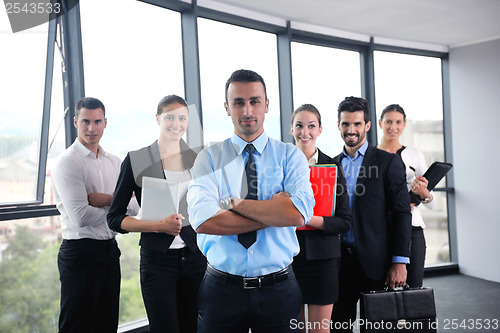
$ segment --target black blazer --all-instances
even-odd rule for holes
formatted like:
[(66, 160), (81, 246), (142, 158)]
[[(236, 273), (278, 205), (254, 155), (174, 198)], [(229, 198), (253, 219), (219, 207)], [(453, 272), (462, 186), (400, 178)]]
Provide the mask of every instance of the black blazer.
[[(352, 225), (354, 232), (358, 257), (366, 275), (371, 279), (376, 280), (385, 279), (388, 268), (392, 261), (392, 256), (410, 257), (411, 221), (410, 201), (406, 183), (406, 175), (402, 160), (398, 155), (385, 152), (369, 145), (366, 151), (357, 181), (355, 197), (353, 201), (352, 214)], [(343, 153), (333, 159), (341, 166)]]
[[(136, 151), (129, 152), (122, 163), (120, 173), (107, 217), (107, 221), (110, 229), (120, 233), (129, 233), (120, 227), (123, 220), (127, 215), (127, 204), (134, 192), (139, 204), (141, 203), (142, 187), (142, 176), (161, 178), (165, 178), (157, 141), (151, 145)], [(140, 245), (148, 249), (166, 254), (175, 236), (163, 233), (148, 233), (142, 232), (140, 240)], [(196, 233), (190, 225), (182, 227), (180, 235), (186, 244), (192, 252), (199, 252), (196, 240)], [(191, 168), (197, 154), (190, 149), (184, 141), (181, 141), (181, 149), (183, 156), (183, 160), (187, 168)], [(186, 195), (179, 202), (179, 212), (188, 220)], [(134, 160), (133, 165), (130, 159)]]
[(318, 164), (337, 164), (337, 180), (335, 210), (335, 216), (324, 216), (324, 230), (297, 230), (297, 234), (301, 249), (305, 248), (306, 260), (338, 258), (341, 256), (341, 246), (340, 233), (349, 231), (351, 223), (351, 218), (348, 194), (346, 190), (346, 180), (342, 169), (341, 164), (335, 163), (333, 159), (323, 153), (318, 149)]

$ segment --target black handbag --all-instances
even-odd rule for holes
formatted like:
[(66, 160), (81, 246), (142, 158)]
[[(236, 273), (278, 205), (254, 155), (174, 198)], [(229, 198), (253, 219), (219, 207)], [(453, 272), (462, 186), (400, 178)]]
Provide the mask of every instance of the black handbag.
[(371, 333), (378, 332), (419, 332), (426, 333), (437, 332), (436, 312), (433, 288), (410, 288), (406, 287), (401, 290), (391, 290), (374, 291), (367, 293), (361, 293), (360, 310), (360, 316), (361, 332)]

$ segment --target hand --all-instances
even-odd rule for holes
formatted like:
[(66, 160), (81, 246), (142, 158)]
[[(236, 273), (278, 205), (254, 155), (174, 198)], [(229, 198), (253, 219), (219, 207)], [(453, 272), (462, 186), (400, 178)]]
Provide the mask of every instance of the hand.
[(404, 287), (406, 283), (407, 275), (406, 264), (402, 263), (393, 263), (389, 269), (387, 275), (385, 283), (387, 285), (392, 289), (399, 287)]
[(324, 230), (324, 224), (325, 226), (324, 219), (322, 216), (313, 216), (309, 222), (308, 225), (315, 228), (322, 230)]
[(415, 205), (415, 203), (410, 203), (411, 208), (411, 212), (413, 212)]
[(284, 197), (285, 198), (290, 198), (291, 196), (290, 194), (284, 191), (280, 191), (282, 192), (279, 192), (273, 195), (272, 198), (273, 199)]
[(162, 233), (166, 233), (174, 236), (178, 236), (182, 228), (182, 220), (185, 219), (182, 215), (183, 214), (171, 214), (173, 215), (168, 216), (159, 222), (157, 232)]
[(225, 209), (223, 210), (228, 210), (228, 211), (232, 209), (233, 208), (233, 204), (234, 198), (230, 196), (228, 197), (227, 197), (220, 199), (219, 204), (220, 208)]
[(107, 194), (103, 193), (91, 193), (89, 194), (88, 195), (88, 202), (90, 206), (97, 207), (101, 207), (110, 206), (112, 198), (112, 195)]
[(428, 198), (430, 194), (427, 188), (428, 184), (428, 180), (424, 177), (419, 177), (415, 179), (414, 179), (412, 183), (411, 184), (411, 188), (412, 192), (420, 196), (421, 200), (422, 199)]

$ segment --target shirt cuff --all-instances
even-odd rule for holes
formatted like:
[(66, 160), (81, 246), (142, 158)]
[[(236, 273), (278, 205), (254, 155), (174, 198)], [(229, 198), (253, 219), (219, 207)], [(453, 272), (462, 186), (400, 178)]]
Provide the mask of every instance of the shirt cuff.
[(409, 264), (410, 262), (410, 258), (406, 257), (398, 256), (393, 256), (392, 259), (392, 263), (400, 263)]
[(201, 209), (195, 211), (191, 213), (189, 217), (189, 221), (194, 230), (196, 231), (199, 226), (209, 219), (216, 215), (221, 209), (220, 207), (216, 206), (212, 206), (208, 207), (204, 207), (203, 211), (199, 210)]
[[(313, 213), (312, 209), (313, 208), (309, 209), (303, 204), (303, 200), (302, 200), (298, 197), (293, 195), (290, 199), (292, 203), (295, 207), (301, 214), (303, 217), (304, 221), (304, 225), (308, 224), (311, 218)], [(311, 207), (314, 207), (314, 202), (313, 204)]]

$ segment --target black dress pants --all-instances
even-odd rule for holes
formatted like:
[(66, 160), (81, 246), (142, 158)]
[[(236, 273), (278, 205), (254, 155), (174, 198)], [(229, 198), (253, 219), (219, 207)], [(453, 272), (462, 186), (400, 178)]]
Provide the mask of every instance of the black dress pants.
[(270, 333), (299, 332), (298, 325), (300, 318), (300, 310), (302, 303), (302, 297), (300, 288), (292, 270), (288, 279), (258, 288), (250, 289), (244, 289), (242, 285), (231, 284), (224, 280), (206, 273), (200, 288), (198, 299), (199, 308), (198, 325), (198, 333), (248, 333), (249, 329), (254, 333)]
[(59, 332), (80, 332), (84, 333), (95, 332), (112, 332), (116, 333), (118, 325), (120, 282), (121, 278), (119, 258), (120, 252), (115, 239), (107, 240), (81, 239), (77, 240), (63, 240), (58, 255), (58, 263), (61, 285), (61, 305), (59, 321)]
[(357, 303), (360, 297), (360, 292), (368, 292), (374, 290), (381, 290), (384, 288), (385, 278), (382, 280), (372, 280), (366, 276), (358, 258), (355, 248), (347, 250), (343, 246), (342, 251), (339, 279), (339, 299), (334, 305), (332, 317), (331, 332), (353, 332), (353, 329), (359, 327), (359, 322), (356, 321), (357, 313)]
[(166, 253), (149, 250), (143, 246), (141, 249), (140, 268), (141, 290), (149, 322), (149, 332), (167, 333), (197, 333), (197, 314), (196, 299), (199, 287), (206, 269), (206, 260), (201, 252), (192, 253), (188, 247), (181, 249), (171, 249)]
[(411, 288), (415, 288), (422, 287), (423, 283), (424, 267), (425, 263), (426, 249), (426, 243), (424, 235), (424, 230), (420, 227), (412, 227), (411, 246), (411, 251), (410, 262), (407, 266), (407, 283)]

